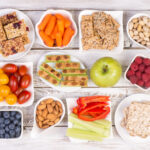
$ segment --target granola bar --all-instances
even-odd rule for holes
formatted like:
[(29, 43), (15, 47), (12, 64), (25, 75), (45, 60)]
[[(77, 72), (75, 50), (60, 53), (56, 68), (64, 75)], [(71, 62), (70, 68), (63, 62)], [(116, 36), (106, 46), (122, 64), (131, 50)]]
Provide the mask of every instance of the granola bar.
[(1, 21), (0, 22), (0, 41), (3, 41), (7, 39), (6, 36), (6, 35), (3, 28)]
[(2, 25), (6, 25), (10, 23), (18, 21), (18, 19), (16, 13), (17, 12), (12, 12), (14, 13), (7, 14), (3, 16), (0, 17), (0, 19), (2, 23)]
[(76, 62), (59, 62), (57, 63), (56, 64), (56, 69), (79, 69), (80, 67), (80, 63)]
[(87, 87), (87, 81), (61, 81), (61, 85), (64, 86), (75, 87), (73, 86), (78, 87)]
[(5, 26), (4, 27), (5, 31), (7, 35), (7, 38), (10, 39), (23, 35), (27, 34), (26, 28), (27, 30), (26, 23), (25, 25), (24, 20), (22, 20), (20, 21), (14, 22), (9, 24)]
[(30, 41), (27, 34), (23, 34), (25, 35), (22, 35), (23, 44), (25, 45), (30, 43)]
[(46, 58), (46, 62), (58, 62), (58, 61), (60, 62), (65, 61), (63, 62), (70, 61), (70, 56), (68, 55), (47, 55)]

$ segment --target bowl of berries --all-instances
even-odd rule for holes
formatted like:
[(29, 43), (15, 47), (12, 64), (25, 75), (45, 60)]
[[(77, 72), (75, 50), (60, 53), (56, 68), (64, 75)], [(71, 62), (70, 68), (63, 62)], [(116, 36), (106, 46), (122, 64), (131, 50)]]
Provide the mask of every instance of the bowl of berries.
[(149, 58), (145, 56), (140, 55), (136, 55), (133, 59), (125, 72), (124, 77), (127, 81), (139, 88), (145, 91), (149, 90), (150, 88), (150, 58)]

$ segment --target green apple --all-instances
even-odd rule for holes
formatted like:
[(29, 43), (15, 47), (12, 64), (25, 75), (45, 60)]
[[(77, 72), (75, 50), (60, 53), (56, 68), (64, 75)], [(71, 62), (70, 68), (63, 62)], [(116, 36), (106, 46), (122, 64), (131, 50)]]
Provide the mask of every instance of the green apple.
[(101, 87), (111, 87), (116, 84), (119, 80), (122, 74), (122, 68), (118, 61), (114, 59), (111, 57), (104, 57), (100, 59), (95, 62), (90, 71), (90, 76), (93, 82), (97, 85)]

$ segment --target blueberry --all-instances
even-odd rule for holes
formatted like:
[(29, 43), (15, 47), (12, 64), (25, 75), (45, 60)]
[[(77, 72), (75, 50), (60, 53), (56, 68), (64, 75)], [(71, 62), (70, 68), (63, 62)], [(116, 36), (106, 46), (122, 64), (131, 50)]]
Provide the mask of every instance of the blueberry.
[(11, 138), (15, 137), (15, 131), (14, 130), (10, 130), (9, 133)]
[(5, 132), (9, 132), (10, 128), (9, 130), (9, 126), (5, 126)]
[(7, 119), (8, 118), (10, 117), (10, 113), (7, 111), (8, 112), (3, 112), (3, 117)]
[(4, 138), (4, 134), (0, 134), (0, 138)]
[(10, 123), (10, 119), (7, 119), (4, 121), (5, 125), (11, 124)]
[(10, 124), (9, 125), (9, 129), (12, 129), (12, 131), (15, 127), (16, 126), (12, 123)]
[(17, 113), (15, 117), (17, 118), (15, 119), (19, 119), (17, 120), (21, 119), (21, 114), (19, 113)]
[(20, 122), (16, 119), (12, 122), (16, 125), (20, 124), (18, 123)]
[(3, 123), (0, 124), (0, 129), (3, 129), (5, 126), (5, 124)]
[(0, 135), (4, 134), (5, 132), (5, 130), (4, 129), (0, 129)]
[(4, 118), (0, 117), (0, 124), (4, 122)]
[(18, 133), (19, 132), (20, 134), (21, 130), (20, 126), (18, 126), (15, 128), (15, 132)]
[(7, 132), (4, 136), (6, 137), (4, 138), (10, 138), (10, 136)]
[(16, 137), (18, 137), (22, 134), (19, 132), (18, 132), (16, 133)]
[(11, 111), (10, 114), (11, 116), (15, 116), (16, 115), (16, 111)]
[(2, 117), (2, 112), (0, 112), (0, 117)]
[(15, 117), (10, 117), (10, 121), (14, 121), (15, 119)]

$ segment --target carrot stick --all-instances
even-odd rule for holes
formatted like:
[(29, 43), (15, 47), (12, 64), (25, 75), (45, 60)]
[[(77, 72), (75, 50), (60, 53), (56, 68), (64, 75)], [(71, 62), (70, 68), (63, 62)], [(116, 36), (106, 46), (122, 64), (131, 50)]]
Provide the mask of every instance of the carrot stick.
[(56, 24), (54, 28), (54, 29), (51, 34), (51, 38), (54, 39), (56, 39), (56, 34), (58, 30), (58, 28)]
[(65, 18), (65, 28), (67, 28), (71, 26), (71, 21), (67, 18)]
[(54, 41), (53, 39), (52, 39), (43, 32), (45, 31), (41, 31), (39, 32), (40, 36), (46, 45), (50, 47), (53, 47)]
[(39, 25), (39, 27), (38, 25), (39, 30), (44, 30), (49, 21), (51, 17), (51, 14), (47, 14)]
[(60, 14), (55, 14), (56, 18), (62, 20), (64, 20), (64, 16), (63, 16)]
[(69, 44), (67, 43), (69, 43), (71, 39), (74, 34), (74, 30), (72, 29), (70, 28), (72, 27), (68, 27), (65, 31), (64, 33), (63, 40), (63, 45), (65, 46)]
[(62, 46), (62, 34), (59, 32), (57, 32), (56, 35), (56, 42), (57, 46), (60, 46), (58, 47)]
[(57, 22), (58, 30), (62, 35), (63, 37), (64, 31), (64, 20), (60, 19), (58, 19)]
[(50, 35), (52, 32), (56, 23), (56, 17), (54, 16), (52, 16), (46, 27), (45, 32), (47, 35)]

